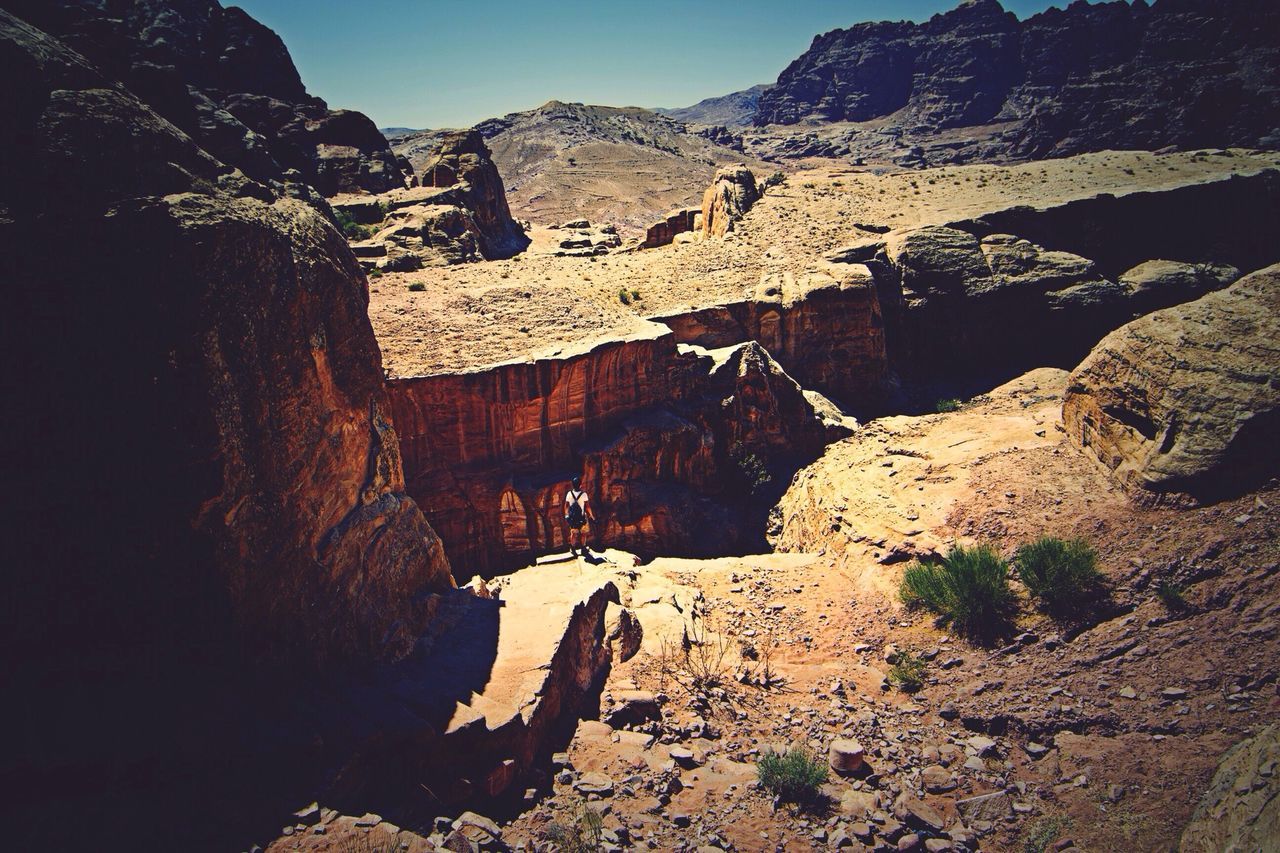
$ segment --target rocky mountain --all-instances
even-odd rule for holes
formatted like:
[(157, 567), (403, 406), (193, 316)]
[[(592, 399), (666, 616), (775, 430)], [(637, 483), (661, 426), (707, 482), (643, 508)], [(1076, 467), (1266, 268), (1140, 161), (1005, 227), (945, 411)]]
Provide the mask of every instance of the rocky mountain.
[[(694, 203), (720, 164), (747, 160), (739, 152), (692, 133), (684, 123), (642, 108), (597, 106), (551, 101), (535, 109), (481, 122), (476, 129), (484, 139), (505, 182), (508, 201), (515, 216), (544, 225), (582, 218), (616, 225), (627, 234), (639, 235), (649, 223), (673, 208)], [(427, 131), (396, 139), (395, 150), (420, 171), (438, 147), (439, 131)]]
[(146, 105), (196, 141), (207, 152), (259, 182), (306, 183), (325, 195), (355, 191), (380, 192), (405, 186), (410, 177), (372, 121), (359, 112), (329, 109), (323, 100), (309, 95), (282, 40), (272, 31), (235, 6), (224, 8), (215, 0), (124, 0), (86, 0), (4, 0), (3, 7), (56, 37), (99, 67), (107, 78), (120, 81)]
[(657, 108), (654, 112), (684, 122), (715, 126), (738, 127), (752, 124), (762, 94), (772, 87), (768, 84), (758, 84), (748, 89), (721, 96), (704, 99), (691, 106), (679, 108)]
[(1194, 148), (1216, 146), (1276, 147), (1280, 142), (1280, 8), (1266, 0), (1164, 0), (1151, 6), (1146, 2), (1073, 3), (1065, 9), (1053, 8), (1021, 21), (994, 0), (969, 0), (920, 24), (901, 22), (866, 23), (816, 36), (810, 48), (783, 71), (775, 85), (761, 95), (754, 122), (758, 126), (854, 123), (837, 134), (819, 132), (809, 146), (790, 142), (791, 153), (872, 155), (889, 151), (937, 162), (1060, 156), (1103, 149)]

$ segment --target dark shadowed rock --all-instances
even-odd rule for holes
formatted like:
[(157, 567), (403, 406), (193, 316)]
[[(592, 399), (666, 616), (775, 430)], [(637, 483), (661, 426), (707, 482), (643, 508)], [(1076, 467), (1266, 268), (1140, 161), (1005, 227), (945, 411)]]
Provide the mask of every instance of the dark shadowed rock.
[[(1041, 157), (1108, 149), (1223, 146), (1270, 147), (1278, 139), (1276, 86), (1280, 62), (1269, 34), (1280, 29), (1280, 7), (1265, 0), (1190, 0), (1178, 3), (1073, 3), (1064, 9), (1052, 8), (1021, 22), (994, 0), (969, 0), (922, 23), (864, 23), (816, 36), (809, 49), (782, 72), (775, 85), (762, 93), (754, 120), (757, 125), (794, 124), (807, 120), (862, 122), (890, 117), (890, 139), (901, 153), (918, 144), (925, 156), (946, 161), (996, 156)], [(950, 150), (934, 144), (937, 129), (972, 128), (979, 143)], [(856, 148), (861, 140), (854, 134), (847, 147)]]

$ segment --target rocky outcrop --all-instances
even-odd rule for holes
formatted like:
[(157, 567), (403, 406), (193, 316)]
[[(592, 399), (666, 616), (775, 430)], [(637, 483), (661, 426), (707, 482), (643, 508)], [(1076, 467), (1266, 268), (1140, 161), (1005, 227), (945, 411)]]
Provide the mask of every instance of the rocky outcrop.
[(552, 226), (552, 230), (560, 230), (565, 232), (558, 236), (552, 253), (557, 256), (580, 257), (588, 257), (607, 254), (610, 250), (622, 246), (622, 240), (615, 226), (608, 224), (593, 224), (587, 219), (576, 219), (557, 226)]
[(724, 237), (761, 196), (761, 191), (756, 182), (754, 174), (748, 167), (741, 165), (731, 165), (718, 170), (712, 183), (704, 195), (702, 205), (702, 233), (708, 237)]
[(410, 493), (431, 497), (429, 515), (460, 575), (527, 559), (566, 546), (562, 501), (572, 476), (579, 473), (596, 509), (598, 541), (648, 554), (711, 554), (742, 548), (754, 532), (742, 522), (753, 492), (764, 493), (800, 460), (814, 457), (830, 436), (800, 387), (758, 346), (750, 344), (712, 351), (678, 345), (673, 333), (653, 323), (645, 332), (550, 359), (501, 365), (469, 373), (394, 380), (389, 385), (393, 418), (400, 433)]
[(1248, 276), (1220, 292), (1142, 317), (1108, 335), (1073, 373), (1063, 408), (1064, 423), (1075, 442), (1107, 467), (1132, 496), (1145, 501), (1210, 501), (1242, 493), (1280, 472), (1280, 456), (1274, 438), (1280, 428), (1280, 346), (1280, 267), (1274, 266)]
[(157, 0), (127, 0), (121, 3), (30, 0), (13, 0), (5, 5), (19, 16), (70, 45), (218, 159), (263, 182), (305, 182), (326, 195), (358, 191), (381, 192), (406, 185), (408, 178), (383, 136), (366, 116), (357, 112), (329, 109), (323, 100), (308, 95), (285, 45), (275, 33), (236, 7), (224, 8), (213, 0), (168, 3)]
[(1046, 208), (1015, 207), (944, 225), (929, 225), (867, 237), (828, 256), (833, 260), (869, 266), (875, 279), (883, 318), (886, 359), (891, 370), (910, 383), (926, 378), (979, 376), (994, 372), (998, 381), (1037, 366), (1073, 367), (1105, 333), (1142, 314), (1183, 302), (1231, 283), (1240, 268), (1257, 268), (1278, 260), (1274, 242), (1267, 236), (1280, 227), (1280, 176), (1270, 171), (1157, 192), (1096, 196)]
[(332, 200), (333, 210), (353, 223), (369, 226), (352, 236), (366, 235), (352, 246), (366, 267), (396, 271), (508, 258), (524, 250), (530, 242), (523, 229), (511, 216), (501, 180), (481, 137), (472, 131), (438, 133), (432, 156), (426, 160), (420, 186), (399, 189), (375, 197), (346, 194)]
[(461, 206), (469, 210), (478, 227), (481, 253), (488, 260), (507, 258), (522, 251), (530, 241), (511, 215), (502, 180), (481, 135), (473, 130), (442, 133), (437, 147), (422, 164), (421, 185), (431, 187), (457, 187), (461, 193)]
[(1224, 755), (1209, 787), (1183, 832), (1178, 848), (1181, 853), (1208, 853), (1227, 850), (1265, 850), (1280, 837), (1280, 776), (1275, 772), (1280, 756), (1280, 726), (1271, 725), (1238, 744)]
[(731, 127), (738, 127), (750, 125), (757, 109), (761, 95), (771, 87), (766, 84), (759, 84), (748, 89), (726, 95), (708, 98), (688, 107), (654, 110), (658, 113), (680, 121), (705, 125), (715, 125)]
[[(2, 771), (46, 808), (69, 797), (111, 800), (103, 833), (140, 819), (135, 810), (161, 789), (170, 807), (149, 826), (158, 840), (172, 823), (195, 819), (186, 779), (200, 777), (201, 797), (246, 797), (246, 821), (275, 796), (257, 788), (290, 762), (272, 762), (298, 745), (273, 735), (255, 743), (264, 715), (306, 675), (403, 658), (430, 620), (440, 592), (453, 586), (440, 542), (404, 489), (398, 439), (388, 420), (379, 351), (367, 316), (367, 286), (342, 236), (312, 206), (276, 194), (218, 159), (59, 41), (0, 10), (0, 93), (9, 108), (0, 138), (0, 252), (10, 290), (3, 338), (5, 386), (24, 406), (5, 451), (29, 458), (7, 460), (12, 581), (23, 588), (23, 606), (5, 619), (4, 642), (16, 661), (12, 683), (23, 686), (20, 713), (35, 729), (29, 744), (7, 758)], [(66, 726), (66, 708), (94, 708), (86, 720)]]
[(725, 347), (751, 340), (760, 343), (796, 381), (852, 408), (874, 400), (883, 392), (888, 376), (883, 323), (874, 279), (866, 265), (831, 264), (822, 272), (769, 274), (762, 278), (752, 299), (654, 319), (671, 327), (678, 341), (710, 348)]
[(640, 248), (654, 248), (672, 243), (677, 235), (685, 233), (700, 231), (701, 208), (691, 207), (670, 211), (664, 218), (647, 229), (645, 239), (640, 243)]
[[(1189, 0), (1179, 3), (1074, 3), (1064, 9), (1053, 8), (1020, 22), (995, 0), (969, 0), (922, 23), (866, 23), (816, 36), (808, 50), (784, 70), (773, 87), (762, 93), (754, 121), (756, 125), (793, 124), (812, 119), (855, 122), (888, 119), (899, 147), (929, 146), (937, 130), (967, 127), (986, 134), (988, 125), (998, 125), (983, 145), (965, 149), (967, 157), (1045, 157), (1108, 149), (1227, 146), (1270, 147), (1277, 143), (1277, 91), (1273, 83), (1280, 68), (1269, 34), (1280, 27), (1280, 9), (1259, 0)], [(943, 160), (954, 161), (956, 152), (938, 151)]]

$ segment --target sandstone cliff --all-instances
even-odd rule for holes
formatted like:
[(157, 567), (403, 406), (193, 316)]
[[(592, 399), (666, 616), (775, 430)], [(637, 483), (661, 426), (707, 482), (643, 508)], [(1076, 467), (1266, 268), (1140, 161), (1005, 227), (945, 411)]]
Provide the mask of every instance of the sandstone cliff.
[(215, 0), (192, 0), (180, 3), (146, 0), (74, 2), (70, 0), (6, 0), (5, 6), (19, 16), (60, 39), (98, 66), (109, 79), (119, 80), (145, 104), (186, 133), (209, 153), (260, 182), (302, 181), (326, 195), (357, 191), (381, 192), (406, 185), (409, 178), (374, 123), (359, 112), (329, 109), (324, 101), (308, 94), (281, 38), (236, 6), (224, 8)]
[(1142, 501), (1214, 500), (1242, 493), (1280, 472), (1280, 457), (1275, 440), (1280, 423), (1280, 391), (1275, 384), (1280, 371), (1280, 267), (1274, 266), (1248, 276), (1225, 290), (1141, 318), (1109, 334), (1073, 373), (1063, 408), (1064, 423), (1075, 442), (1105, 465), (1127, 490)]
[(562, 499), (572, 476), (579, 473), (596, 506), (598, 541), (644, 553), (711, 554), (744, 547), (757, 532), (743, 522), (752, 507), (752, 490), (776, 488), (798, 463), (816, 455), (829, 433), (798, 385), (758, 346), (747, 344), (711, 351), (677, 345), (676, 336), (661, 326), (650, 324), (642, 332), (554, 357), (455, 374), (394, 380), (389, 385), (392, 415), (401, 436), (409, 493), (430, 498), (428, 513), (460, 575), (500, 566), (565, 546)]
[(283, 197), (216, 159), (132, 94), (56, 39), (0, 11), (0, 95), (12, 107), (0, 132), (0, 254), (10, 287), (3, 334), (5, 387), (24, 409), (6, 444), (12, 580), (24, 592), (3, 630), (16, 670), (20, 708), (33, 733), (2, 768), (42, 808), (67, 809), (64, 798), (83, 796), (101, 803), (102, 832), (139, 817), (133, 810), (162, 796), (173, 808), (148, 823), (154, 839), (165, 838), (170, 824), (195, 819), (185, 785), (194, 763), (207, 796), (245, 796), (246, 821), (284, 790), (258, 790), (277, 774), (307, 769), (280, 759), (300, 745), (287, 737), (252, 743), (275, 701), (303, 676), (403, 658), (431, 618), (438, 592), (453, 586), (439, 540), (404, 489), (397, 437), (388, 421), (379, 352), (368, 318), (366, 284), (342, 236), (310, 205)]
[[(938, 161), (1057, 156), (1093, 150), (1228, 145), (1274, 147), (1280, 140), (1276, 79), (1280, 71), (1272, 34), (1280, 28), (1280, 9), (1265, 0), (1190, 0), (1174, 3), (1073, 3), (1065, 9), (1050, 8), (1021, 22), (994, 0), (969, 0), (922, 23), (865, 23), (819, 35), (761, 96), (754, 123), (791, 125), (811, 119), (832, 122), (889, 122), (850, 132), (839, 146), (843, 153), (874, 146), (876, 136), (903, 151), (919, 145), (917, 154)], [(973, 129), (974, 139), (935, 139), (938, 130)]]
[(1184, 853), (1207, 853), (1224, 850), (1264, 850), (1280, 837), (1280, 779), (1275, 772), (1280, 756), (1280, 727), (1272, 724), (1230, 749), (1223, 757), (1210, 785), (1182, 834), (1178, 849)]

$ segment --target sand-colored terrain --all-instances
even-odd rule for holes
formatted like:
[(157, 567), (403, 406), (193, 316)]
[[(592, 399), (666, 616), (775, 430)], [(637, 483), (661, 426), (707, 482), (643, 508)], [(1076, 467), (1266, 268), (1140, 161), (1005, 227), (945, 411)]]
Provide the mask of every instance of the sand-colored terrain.
[[(1143, 152), (1105, 152), (1011, 166), (975, 165), (883, 174), (828, 167), (798, 172), (770, 191), (747, 213), (732, 237), (591, 258), (564, 258), (530, 252), (507, 261), (386, 274), (371, 280), (370, 314), (390, 376), (408, 376), (457, 371), (514, 359), (546, 356), (586, 336), (603, 338), (625, 333), (639, 319), (745, 298), (767, 273), (801, 273), (818, 267), (826, 254), (843, 245), (876, 235), (874, 230), (948, 222), (1015, 205), (1048, 205), (1092, 196), (1177, 187), (1279, 166), (1280, 154), (1237, 151), (1157, 155)], [(630, 305), (619, 299), (625, 289)]]

